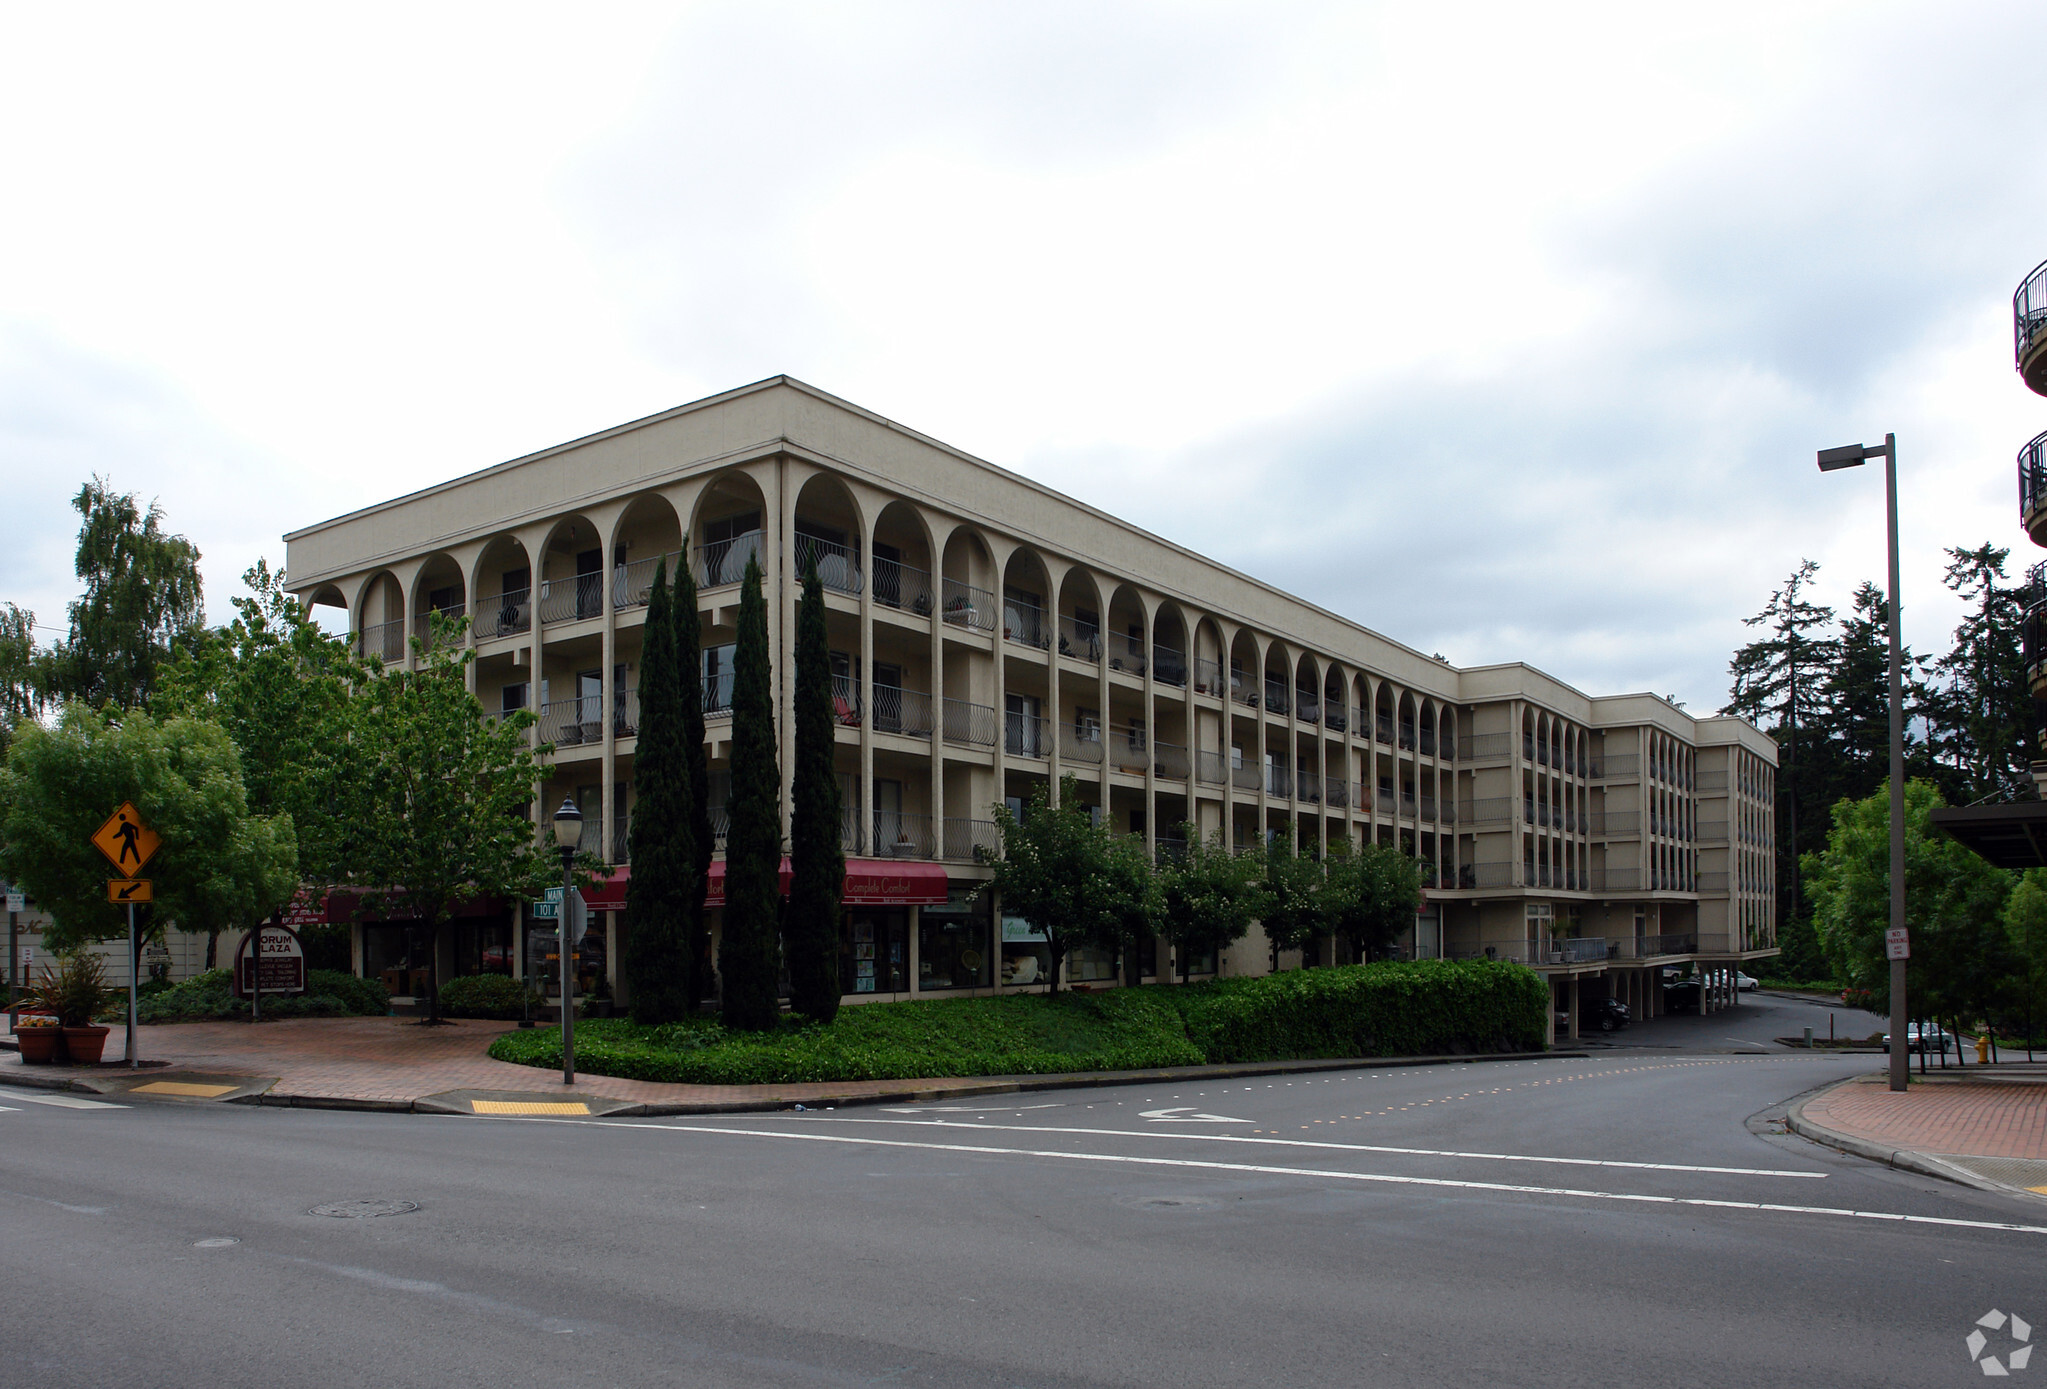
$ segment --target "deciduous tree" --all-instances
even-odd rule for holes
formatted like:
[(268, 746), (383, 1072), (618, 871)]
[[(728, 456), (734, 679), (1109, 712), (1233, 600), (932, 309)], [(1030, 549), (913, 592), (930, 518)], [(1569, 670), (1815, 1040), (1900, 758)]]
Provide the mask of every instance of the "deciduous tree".
[(1192, 825), (1186, 827), (1186, 853), (1159, 869), (1159, 931), (1174, 944), (1184, 979), (1193, 956), (1219, 951), (1247, 935), (1252, 923), (1270, 918), (1274, 900), (1265, 856), (1233, 851), (1221, 831), (1205, 842)]
[(85, 590), (71, 605), (69, 637), (50, 653), (50, 685), (59, 696), (126, 709), (140, 706), (153, 690), (157, 671), (178, 643), (192, 639), (200, 628), (203, 611), (198, 549), (188, 539), (165, 531), (161, 507), (153, 503), (144, 511), (132, 493), (116, 493), (106, 480), (96, 477), (82, 487), (72, 502), (81, 518), (74, 568)]
[(1373, 843), (1354, 850), (1346, 844), (1332, 853), (1327, 863), (1322, 893), (1324, 918), (1330, 931), (1350, 942), (1353, 959), (1361, 962), (1386, 953), (1404, 932), (1414, 927), (1421, 894), (1421, 875), (1418, 861), (1392, 846)]

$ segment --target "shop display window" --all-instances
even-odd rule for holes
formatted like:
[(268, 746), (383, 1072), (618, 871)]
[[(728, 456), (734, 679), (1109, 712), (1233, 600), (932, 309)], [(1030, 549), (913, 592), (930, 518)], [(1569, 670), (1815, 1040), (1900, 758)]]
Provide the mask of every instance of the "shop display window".
[(841, 986), (843, 994), (900, 993), (908, 989), (907, 927), (905, 911), (898, 909), (848, 911), (841, 931)]
[(1073, 983), (1115, 981), (1117, 974), (1116, 953), (1112, 950), (1091, 946), (1080, 946), (1069, 949), (1065, 959), (1066, 981)]
[(990, 895), (983, 893), (978, 900), (969, 900), (969, 889), (952, 889), (945, 905), (926, 905), (920, 909), (918, 987), (920, 992), (989, 987), (993, 973), (990, 953), (992, 918)]
[(1047, 937), (1023, 917), (1004, 915), (1001, 924), (1001, 982), (1006, 985), (1023, 986), (1048, 984), (1050, 979), (1051, 956)]

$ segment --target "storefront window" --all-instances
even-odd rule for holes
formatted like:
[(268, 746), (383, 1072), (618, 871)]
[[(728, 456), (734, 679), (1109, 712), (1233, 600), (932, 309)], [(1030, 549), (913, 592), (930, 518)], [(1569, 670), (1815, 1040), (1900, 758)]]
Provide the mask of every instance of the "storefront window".
[(482, 922), (458, 922), (455, 927), (454, 967), (456, 975), (493, 974), (510, 975), (512, 971), (511, 927), (507, 921), (486, 921)]
[(1157, 973), (1158, 943), (1156, 936), (1145, 935), (1138, 940), (1134, 948), (1137, 977), (1155, 977)]
[(927, 905), (920, 908), (918, 990), (925, 991), (988, 987), (991, 981), (990, 939), (992, 922), (990, 895), (983, 893), (978, 900), (969, 900), (969, 889), (952, 888), (944, 905)]
[(895, 993), (906, 991), (908, 977), (906, 912), (900, 909), (867, 909), (848, 911), (842, 931), (841, 950), (841, 987), (844, 994)]
[(1007, 985), (1040, 985), (1049, 983), (1051, 961), (1049, 944), (1045, 935), (1020, 916), (1003, 915), (1001, 926), (1001, 981)]
[(1187, 965), (1187, 974), (1191, 976), (1212, 975), (1217, 972), (1217, 953), (1212, 947), (1206, 950), (1191, 953)]
[(1064, 963), (1067, 982), (1113, 981), (1116, 976), (1116, 956), (1114, 951), (1092, 946), (1080, 946), (1069, 949)]
[(366, 923), (362, 928), (364, 977), (380, 979), (393, 996), (415, 997), (425, 993), (428, 960), (419, 932), (413, 923)]

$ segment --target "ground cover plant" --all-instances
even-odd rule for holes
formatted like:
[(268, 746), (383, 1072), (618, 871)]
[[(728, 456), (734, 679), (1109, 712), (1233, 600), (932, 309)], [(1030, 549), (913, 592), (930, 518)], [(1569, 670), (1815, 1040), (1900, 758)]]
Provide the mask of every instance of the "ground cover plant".
[[(791, 1017), (761, 1033), (729, 1030), (710, 1018), (649, 1027), (621, 1019), (598, 1019), (577, 1025), (577, 1064), (591, 1073), (679, 1083), (744, 1084), (1118, 1070), (1217, 1062), (1540, 1050), (1544, 1045), (1546, 989), (1536, 974), (1518, 965), (1487, 961), (1372, 964), (1191, 985), (875, 1004), (843, 1009), (828, 1026)], [(540, 1029), (505, 1034), (489, 1051), (497, 1059), (550, 1068), (561, 1064), (559, 1032)]]

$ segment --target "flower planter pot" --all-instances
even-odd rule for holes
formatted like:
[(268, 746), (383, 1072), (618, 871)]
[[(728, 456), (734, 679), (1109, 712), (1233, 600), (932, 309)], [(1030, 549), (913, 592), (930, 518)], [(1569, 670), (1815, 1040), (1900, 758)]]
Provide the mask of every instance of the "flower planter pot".
[(45, 1065), (54, 1064), (62, 1047), (63, 1039), (61, 1029), (54, 1027), (18, 1027), (14, 1033), (23, 1063)]
[(91, 1025), (82, 1027), (63, 1027), (57, 1030), (61, 1032), (72, 1064), (83, 1065), (95, 1065), (99, 1064), (110, 1027), (99, 1025)]

